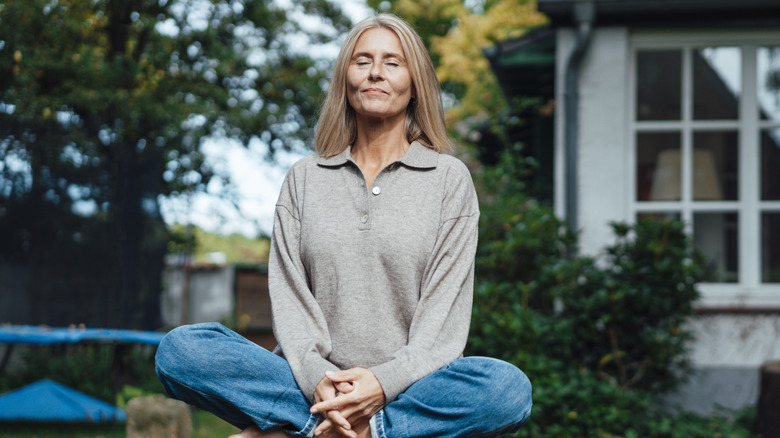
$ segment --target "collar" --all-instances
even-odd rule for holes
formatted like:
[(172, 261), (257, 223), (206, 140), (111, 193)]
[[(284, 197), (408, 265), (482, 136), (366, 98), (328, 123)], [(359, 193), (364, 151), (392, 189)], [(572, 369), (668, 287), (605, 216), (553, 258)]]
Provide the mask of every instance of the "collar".
[[(414, 141), (403, 156), (397, 161), (409, 167), (423, 169), (435, 168), (437, 166), (439, 153), (423, 145), (417, 141)], [(350, 162), (354, 162), (350, 155), (352, 146), (348, 145), (342, 153), (329, 157), (318, 157), (316, 164), (327, 167), (338, 167)]]

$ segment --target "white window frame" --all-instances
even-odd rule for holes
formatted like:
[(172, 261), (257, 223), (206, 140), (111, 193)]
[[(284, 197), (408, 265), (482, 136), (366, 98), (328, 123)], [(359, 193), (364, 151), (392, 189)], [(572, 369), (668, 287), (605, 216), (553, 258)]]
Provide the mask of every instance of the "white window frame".
[[(726, 310), (759, 310), (780, 311), (780, 283), (761, 283), (761, 213), (769, 211), (780, 212), (780, 201), (760, 201), (760, 129), (780, 127), (780, 121), (759, 120), (756, 98), (756, 51), (758, 47), (780, 46), (780, 31), (729, 30), (725, 31), (639, 31), (631, 33), (629, 48), (629, 70), (627, 88), (627, 107), (631, 112), (628, 120), (629, 128), (627, 132), (629, 181), (628, 200), (629, 217), (632, 222), (638, 213), (674, 211), (679, 212), (690, 233), (694, 212), (736, 212), (738, 216), (738, 281), (734, 283), (699, 283), (702, 296), (697, 306), (701, 309)], [(741, 47), (742, 82), (738, 120), (710, 121), (694, 121), (692, 115), (692, 69), (691, 54), (693, 49), (715, 46)], [(691, 155), (693, 132), (706, 130), (734, 130), (738, 133), (739, 149), (739, 199), (735, 201), (692, 201)], [(682, 51), (682, 112), (680, 121), (636, 121), (636, 52), (644, 49), (673, 49)], [(680, 132), (682, 155), (682, 201), (636, 201), (636, 132)]]

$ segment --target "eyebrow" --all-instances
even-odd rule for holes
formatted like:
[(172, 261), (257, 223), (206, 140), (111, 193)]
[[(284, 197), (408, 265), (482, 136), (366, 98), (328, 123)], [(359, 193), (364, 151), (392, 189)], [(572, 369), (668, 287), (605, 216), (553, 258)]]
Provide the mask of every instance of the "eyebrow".
[[(395, 58), (405, 62), (406, 61), (403, 55), (393, 52), (388, 52), (383, 54), (382, 58), (385, 59), (391, 58)], [(366, 52), (358, 52), (360, 53), (355, 53), (352, 57), (353, 60), (360, 57), (364, 57), (373, 58), (373, 54)]]

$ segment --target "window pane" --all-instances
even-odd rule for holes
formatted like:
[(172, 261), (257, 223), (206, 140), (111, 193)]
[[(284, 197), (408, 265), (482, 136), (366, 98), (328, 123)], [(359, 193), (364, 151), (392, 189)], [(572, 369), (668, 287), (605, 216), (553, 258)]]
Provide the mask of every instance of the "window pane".
[(740, 49), (735, 47), (708, 47), (692, 51), (693, 59), (693, 118), (698, 120), (738, 119), (739, 97), (741, 93), (741, 56)]
[(736, 132), (695, 132), (693, 138), (693, 197), (696, 201), (719, 200), (737, 200), (738, 194), (738, 137)]
[(637, 120), (681, 120), (681, 50), (659, 50), (649, 51), (637, 51), (637, 88), (636, 92), (637, 100), (636, 116)]
[(661, 211), (657, 212), (643, 212), (637, 213), (636, 218), (637, 222), (647, 219), (662, 220), (681, 220), (680, 212), (672, 211)]
[(780, 129), (774, 129), (762, 130), (761, 135), (761, 200), (780, 200)]
[(694, 241), (696, 248), (705, 256), (705, 282), (735, 282), (739, 279), (737, 273), (738, 267), (738, 232), (737, 213), (694, 213), (693, 218)]
[(757, 90), (760, 118), (763, 120), (771, 120), (780, 121), (780, 47), (759, 47), (757, 53)]
[(681, 164), (680, 133), (637, 133), (637, 166), (636, 170), (637, 178), (636, 183), (637, 191), (636, 196), (638, 201), (672, 201), (681, 199)]
[(762, 282), (780, 282), (780, 212), (762, 213)]

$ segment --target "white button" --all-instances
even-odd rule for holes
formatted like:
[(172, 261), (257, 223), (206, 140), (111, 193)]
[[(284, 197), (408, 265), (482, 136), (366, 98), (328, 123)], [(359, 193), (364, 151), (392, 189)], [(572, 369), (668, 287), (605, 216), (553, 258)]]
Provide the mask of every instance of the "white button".
[(361, 223), (366, 223), (368, 219), (368, 215), (363, 215), (360, 219)]
[(382, 192), (381, 191), (380, 187), (374, 186), (376, 187), (373, 187), (372, 192), (374, 195), (378, 195)]

